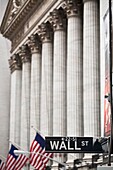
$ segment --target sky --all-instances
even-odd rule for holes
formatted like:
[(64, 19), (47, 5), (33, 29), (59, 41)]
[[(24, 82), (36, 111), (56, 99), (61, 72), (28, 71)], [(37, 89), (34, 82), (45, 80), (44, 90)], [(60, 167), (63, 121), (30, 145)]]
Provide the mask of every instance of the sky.
[(0, 0), (0, 25), (2, 20), (6, 7), (6, 6), (8, 2), (8, 0)]

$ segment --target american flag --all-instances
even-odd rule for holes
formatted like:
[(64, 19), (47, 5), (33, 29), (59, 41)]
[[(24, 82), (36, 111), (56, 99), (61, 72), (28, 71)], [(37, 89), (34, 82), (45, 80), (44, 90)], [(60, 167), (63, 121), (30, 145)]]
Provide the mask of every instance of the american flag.
[(50, 160), (48, 159), (52, 157), (52, 153), (46, 153), (45, 150), (45, 141), (41, 135), (37, 133), (36, 134), (35, 139), (33, 141), (30, 148), (30, 152), (35, 152), (30, 154), (30, 158), (28, 159), (30, 159), (30, 163), (35, 169), (40, 170), (44, 170), (48, 161)]
[(4, 170), (21, 170), (24, 165), (25, 167), (25, 165), (28, 160), (28, 158), (24, 155), (22, 154), (18, 156), (14, 154), (14, 150), (19, 150), (13, 145), (11, 145), (11, 148), (8, 155), (6, 163), (6, 169)]
[(8, 170), (14, 170), (15, 164), (16, 166), (16, 161), (18, 157), (18, 155), (17, 157), (14, 153), (14, 150), (18, 150), (15, 146), (11, 144), (11, 147), (8, 154), (6, 162), (6, 166), (5, 169)]
[(0, 158), (0, 170), (5, 170), (5, 162), (3, 162)]

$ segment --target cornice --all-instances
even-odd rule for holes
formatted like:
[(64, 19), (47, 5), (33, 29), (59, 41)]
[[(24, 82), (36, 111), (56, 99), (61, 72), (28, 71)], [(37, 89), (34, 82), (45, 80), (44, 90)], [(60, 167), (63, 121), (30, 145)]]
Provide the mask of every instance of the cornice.
[(13, 0), (9, 0), (7, 6), (6, 7), (5, 14), (4, 14), (2, 22), (0, 28), (2, 34), (2, 32), (5, 26), (7, 18), (8, 18), (9, 12), (11, 7), (12, 1)]

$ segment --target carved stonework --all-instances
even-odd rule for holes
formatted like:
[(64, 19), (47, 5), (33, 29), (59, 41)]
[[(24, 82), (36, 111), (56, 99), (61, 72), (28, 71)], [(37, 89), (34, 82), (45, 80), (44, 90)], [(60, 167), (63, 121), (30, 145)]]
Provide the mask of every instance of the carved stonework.
[(43, 43), (44, 42), (51, 41), (52, 39), (52, 30), (49, 23), (43, 23), (38, 27), (39, 29), (38, 30), (38, 34), (40, 37)]
[(17, 45), (18, 45), (22, 38), (24, 34), (24, 28), (21, 28), (18, 32), (14, 37), (12, 41), (12, 47), (11, 51), (13, 51)]
[[(13, 38), (20, 32), (21, 28), (24, 29), (24, 35), (19, 42), (23, 40), (27, 33), (32, 29), (31, 26), (35, 27), (35, 21), (37, 21), (37, 17), (33, 19), (33, 22), (29, 22), (32, 24), (28, 27), (30, 28), (27, 28), (27, 24), (31, 19), (33, 17), (31, 17), (37, 8), (39, 8), (40, 4), (45, 0), (15, 0), (15, 4), (14, 2), (13, 4), (14, 0), (10, 0), (8, 1), (7, 10), (6, 9), (5, 14), (1, 24), (0, 30), (2, 34), (12, 42)], [(44, 8), (41, 13), (41, 15), (37, 10), (38, 16), (40, 18), (44, 11)], [(17, 46), (13, 44), (13, 50), (11, 51), (14, 51)], [(14, 41), (16, 41), (15, 39)]]
[(50, 13), (50, 17), (49, 21), (51, 25), (52, 25), (54, 30), (59, 30), (60, 28), (60, 30), (65, 28), (65, 20), (63, 12), (57, 9), (54, 9), (56, 10), (52, 10), (54, 11)]
[(8, 61), (9, 61), (9, 67), (11, 71), (12, 74), (15, 70), (21, 70), (22, 67), (21, 60), (18, 54), (15, 54), (11, 57), (10, 58)]
[(39, 39), (40, 38), (36, 35), (32, 35), (29, 37), (29, 41), (28, 46), (30, 47), (32, 55), (34, 53), (41, 53), (41, 45)]
[(15, 16), (18, 12), (19, 10), (25, 2), (27, 0), (13, 0), (12, 3), (12, 8), (9, 18), (8, 23), (7, 21), (8, 25), (9, 25)]
[(31, 61), (31, 53), (29, 47), (26, 45), (22, 45), (20, 48), (20, 53), (19, 54), (21, 58), (22, 63), (29, 62)]
[(82, 2), (81, 0), (75, 0), (77, 1), (73, 0), (65, 0), (64, 5), (63, 3), (62, 8), (66, 11), (67, 15), (67, 17), (75, 16), (76, 15), (80, 15), (81, 14), (81, 10)]

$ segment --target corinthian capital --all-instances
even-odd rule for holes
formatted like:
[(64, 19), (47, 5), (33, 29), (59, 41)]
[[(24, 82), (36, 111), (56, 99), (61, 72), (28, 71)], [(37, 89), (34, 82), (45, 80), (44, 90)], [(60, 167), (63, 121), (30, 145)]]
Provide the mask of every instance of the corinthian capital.
[(18, 54), (15, 54), (11, 57), (10, 58), (8, 61), (9, 61), (9, 67), (11, 71), (12, 74), (15, 70), (21, 70), (22, 66), (20, 58)]
[(30, 36), (29, 39), (29, 46), (31, 50), (32, 55), (34, 53), (40, 53), (41, 51), (41, 46), (38, 35), (36, 33), (34, 36), (34, 34)]
[(40, 37), (42, 41), (42, 42), (46, 42), (51, 41), (52, 37), (52, 30), (49, 23), (42, 23), (38, 28), (38, 34)]
[(67, 15), (67, 17), (75, 16), (76, 15), (80, 15), (82, 10), (81, 9), (82, 5), (82, 1), (80, 0), (65, 0), (65, 2), (62, 6), (65, 11), (66, 11)]
[(63, 12), (57, 9), (54, 9), (56, 10), (52, 10), (54, 11), (50, 13), (50, 20), (49, 21), (51, 25), (52, 25), (54, 30), (59, 30), (60, 28), (60, 30), (65, 28), (65, 20)]
[(22, 63), (26, 62), (30, 62), (31, 60), (31, 53), (29, 47), (26, 45), (22, 45), (20, 48), (20, 54), (19, 54), (21, 58)]

